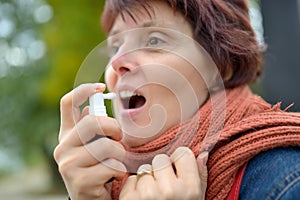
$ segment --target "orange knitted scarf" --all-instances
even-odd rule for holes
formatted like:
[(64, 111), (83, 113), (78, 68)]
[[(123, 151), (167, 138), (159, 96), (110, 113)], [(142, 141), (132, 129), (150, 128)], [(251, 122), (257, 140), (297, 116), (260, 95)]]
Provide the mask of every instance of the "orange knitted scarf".
[[(207, 165), (209, 174), (206, 195), (206, 200), (217, 199), (225, 199), (231, 188), (238, 170), (252, 158), (261, 152), (272, 148), (290, 146), (300, 146), (300, 114), (294, 113), (290, 113), (280, 110), (280, 104), (277, 104), (273, 107), (258, 96), (252, 94), (248, 86), (242, 86), (232, 89), (226, 89), (226, 110), (224, 104), (224, 96), (217, 92), (214, 96), (216, 102), (213, 109), (210, 100), (205, 103), (194, 117), (187, 121), (174, 127), (153, 141), (137, 148), (127, 148), (128, 153), (126, 166), (132, 170), (136, 170), (137, 166), (143, 163), (151, 163), (152, 158), (159, 153), (165, 153), (169, 155), (179, 146), (187, 146), (193, 151), (196, 157), (201, 152), (205, 150), (209, 150), (210, 154)], [(113, 181), (112, 192), (112, 199), (118, 199), (120, 191), (127, 178), (125, 178), (121, 181)], [(212, 117), (212, 111), (219, 113), (216, 117)], [(135, 166), (130, 166), (131, 163), (135, 163)]]

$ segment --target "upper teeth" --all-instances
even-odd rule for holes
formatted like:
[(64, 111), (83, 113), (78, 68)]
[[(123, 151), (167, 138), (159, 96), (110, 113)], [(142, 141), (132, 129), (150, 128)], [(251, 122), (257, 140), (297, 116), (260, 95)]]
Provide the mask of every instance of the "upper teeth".
[(138, 95), (139, 94), (137, 94), (132, 91), (124, 90), (126, 91), (121, 91), (120, 93), (120, 97), (123, 98), (130, 98), (130, 97)]

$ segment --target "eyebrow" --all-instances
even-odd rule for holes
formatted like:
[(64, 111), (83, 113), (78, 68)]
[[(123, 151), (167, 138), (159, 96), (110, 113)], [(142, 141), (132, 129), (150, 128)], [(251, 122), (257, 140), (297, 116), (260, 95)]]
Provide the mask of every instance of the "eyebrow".
[[(168, 24), (164, 22), (158, 21), (150, 21), (146, 22), (138, 26), (138, 28), (142, 28), (153, 27), (157, 26), (164, 27), (170, 27), (172, 26), (168, 26)], [(117, 34), (123, 31), (118, 30), (115, 30), (111, 32), (110, 32), (108, 36), (112, 36)]]

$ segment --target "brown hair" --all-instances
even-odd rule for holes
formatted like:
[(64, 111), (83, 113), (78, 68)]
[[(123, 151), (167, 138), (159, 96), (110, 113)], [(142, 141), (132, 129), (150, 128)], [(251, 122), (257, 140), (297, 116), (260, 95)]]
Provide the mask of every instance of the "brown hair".
[[(256, 39), (255, 33), (250, 24), (248, 9), (247, 0), (165, 0), (174, 10), (182, 13), (192, 26), (194, 33), (194, 38), (210, 55), (216, 64), (220, 73), (224, 80), (225, 87), (235, 87), (242, 84), (253, 82), (262, 74), (261, 59), (261, 49)], [(123, 17), (124, 12), (128, 14), (135, 20), (133, 13), (138, 11), (137, 7), (145, 9), (150, 17), (149, 9), (151, 9), (146, 3), (146, 1), (132, 0), (106, 0), (106, 4), (102, 16), (102, 26), (107, 34), (112, 27), (115, 19), (120, 12)]]

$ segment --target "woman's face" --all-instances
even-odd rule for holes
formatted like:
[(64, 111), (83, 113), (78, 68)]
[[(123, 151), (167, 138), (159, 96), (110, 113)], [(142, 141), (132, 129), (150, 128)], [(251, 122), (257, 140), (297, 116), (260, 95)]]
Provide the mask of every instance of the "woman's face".
[(156, 138), (173, 126), (192, 117), (198, 110), (208, 97), (208, 86), (213, 79), (215, 73), (210, 69), (211, 63), (204, 51), (193, 39), (193, 31), (190, 25), (181, 13), (175, 12), (165, 1), (151, 1), (149, 4), (151, 8), (148, 13), (141, 8), (134, 13), (135, 21), (124, 11), (124, 19), (120, 14), (116, 19), (110, 33), (108, 40), (108, 44), (111, 54), (111, 58), (106, 71), (106, 81), (108, 89), (117, 93), (117, 98), (113, 101), (115, 115), (118, 120), (123, 131), (123, 137), (122, 141), (125, 145), (132, 146), (138, 146), (146, 143)]

